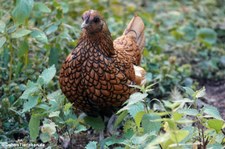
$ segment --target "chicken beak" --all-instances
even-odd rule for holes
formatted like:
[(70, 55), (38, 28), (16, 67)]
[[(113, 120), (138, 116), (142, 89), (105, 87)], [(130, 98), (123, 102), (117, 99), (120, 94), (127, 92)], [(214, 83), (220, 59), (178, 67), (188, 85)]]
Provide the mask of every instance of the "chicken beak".
[(86, 28), (88, 25), (85, 20), (81, 25), (81, 29)]

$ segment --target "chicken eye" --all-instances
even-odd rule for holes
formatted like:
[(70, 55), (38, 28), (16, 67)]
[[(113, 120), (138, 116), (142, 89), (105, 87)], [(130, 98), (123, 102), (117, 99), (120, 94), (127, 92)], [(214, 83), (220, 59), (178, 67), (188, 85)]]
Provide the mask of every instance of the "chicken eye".
[(99, 17), (94, 17), (93, 22), (98, 23), (100, 21)]

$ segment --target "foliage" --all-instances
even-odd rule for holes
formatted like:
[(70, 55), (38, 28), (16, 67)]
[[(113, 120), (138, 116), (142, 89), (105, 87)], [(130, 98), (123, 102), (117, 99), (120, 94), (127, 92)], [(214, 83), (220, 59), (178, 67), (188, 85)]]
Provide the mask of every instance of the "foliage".
[[(144, 96), (145, 93), (136, 93), (132, 95), (128, 101), (127, 105), (122, 109), (118, 112), (127, 111), (126, 121), (121, 121), (121, 123), (126, 123), (122, 126), (124, 126), (124, 141), (118, 144), (125, 144), (129, 148), (191, 148), (192, 144), (199, 145), (204, 144), (208, 146), (215, 147), (219, 144), (221, 144), (224, 137), (224, 135), (221, 130), (223, 129), (224, 121), (221, 117), (216, 108), (206, 105), (201, 109), (197, 109), (193, 108), (196, 100), (204, 95), (204, 89), (195, 92), (188, 88), (189, 92), (185, 93), (190, 97), (188, 98), (182, 97), (180, 94), (176, 93), (176, 96), (173, 96), (173, 99), (169, 101), (165, 100), (160, 101), (161, 104), (155, 103), (151, 109), (145, 104), (155, 99), (146, 98), (143, 100), (139, 100), (139, 102), (133, 102), (133, 96), (138, 94), (142, 94)], [(110, 137), (112, 138), (107, 138), (105, 144), (112, 145), (108, 142), (111, 142), (114, 136)], [(147, 108), (139, 109), (140, 105)], [(129, 133), (129, 138), (126, 137), (127, 133)], [(222, 137), (219, 139), (216, 137), (218, 136)], [(208, 141), (203, 142), (203, 139)], [(195, 128), (193, 124), (197, 125)], [(130, 125), (126, 125), (127, 122)]]
[[(144, 49), (142, 65), (147, 71), (148, 86), (133, 86), (141, 91), (130, 96), (123, 108), (118, 111), (113, 134), (100, 142), (96, 138), (85, 144), (86, 148), (98, 148), (98, 146), (124, 148), (181, 148), (202, 147), (221, 148), (224, 143), (224, 121), (216, 108), (209, 105), (198, 107), (198, 100), (206, 93), (204, 88), (197, 90), (199, 81), (211, 80), (215, 81), (224, 79), (225, 71), (225, 54), (224, 47), (225, 27), (224, 16), (225, 8), (222, 1), (194, 1), (177, 1), (173, 0), (167, 1), (160, 1), (132, 0), (128, 2), (120, 0), (114, 0), (74, 1), (70, 0), (52, 1), (18, 0), (14, 1), (2, 1), (0, 8), (0, 107), (0, 146), (22, 139), (24, 143), (41, 142), (48, 146), (55, 147), (59, 145), (60, 140), (69, 136), (69, 141), (74, 140), (74, 134), (80, 135), (91, 127), (98, 133), (104, 129), (104, 122), (99, 118), (94, 118), (75, 113), (72, 104), (68, 102), (59, 89), (58, 80), (58, 72), (62, 62), (69, 53), (76, 45), (80, 33), (81, 13), (88, 9), (99, 9), (105, 18), (114, 39), (122, 33), (125, 26), (136, 11), (143, 19), (146, 26), (146, 48)], [(62, 146), (66, 141), (61, 141)]]

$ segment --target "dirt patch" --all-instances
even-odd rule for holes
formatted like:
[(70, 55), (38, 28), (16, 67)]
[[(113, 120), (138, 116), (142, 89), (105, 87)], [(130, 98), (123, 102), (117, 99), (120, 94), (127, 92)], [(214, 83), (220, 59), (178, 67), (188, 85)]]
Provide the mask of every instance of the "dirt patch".
[(210, 82), (206, 84), (205, 85), (206, 90), (206, 94), (205, 98), (207, 103), (214, 106), (218, 108), (219, 112), (220, 112), (223, 119), (225, 120), (225, 80), (221, 81), (213, 82)]
[(89, 142), (90, 141), (98, 141), (99, 137), (98, 134), (91, 133), (88, 131), (84, 132), (80, 134), (77, 134), (73, 135), (71, 140), (77, 140), (74, 142), (70, 142), (72, 143), (71, 146), (72, 148), (79, 149), (85, 149), (85, 147)]

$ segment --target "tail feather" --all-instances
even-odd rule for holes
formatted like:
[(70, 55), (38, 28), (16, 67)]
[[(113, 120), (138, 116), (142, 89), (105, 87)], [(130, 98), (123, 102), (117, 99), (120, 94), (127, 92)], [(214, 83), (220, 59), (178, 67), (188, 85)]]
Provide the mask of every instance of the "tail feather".
[(144, 24), (142, 20), (139, 16), (134, 16), (128, 25), (123, 34), (129, 36), (133, 37), (136, 41), (138, 45), (142, 52), (145, 43), (144, 28), (145, 28)]

